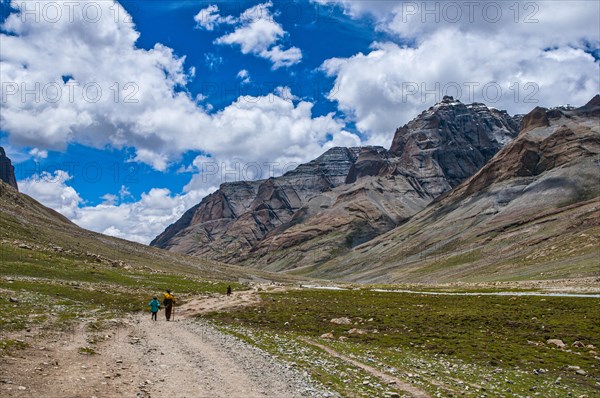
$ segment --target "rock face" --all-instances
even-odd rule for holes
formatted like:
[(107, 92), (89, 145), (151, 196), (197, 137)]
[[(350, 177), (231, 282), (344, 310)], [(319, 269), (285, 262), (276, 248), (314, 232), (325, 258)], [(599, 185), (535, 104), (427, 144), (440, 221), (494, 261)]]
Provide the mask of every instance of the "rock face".
[(523, 118), (521, 131), (518, 137), (504, 147), (480, 170), (446, 195), (440, 198), (399, 227), (355, 248), (345, 255), (335, 258), (308, 271), (308, 276), (341, 279), (349, 281), (440, 283), (459, 280), (465, 281), (567, 278), (598, 275), (598, 261), (600, 240), (600, 95), (581, 108), (537, 108)]
[(476, 172), (503, 146), (512, 140), (518, 134), (521, 116), (512, 117), (505, 112), (491, 109), (480, 103), (465, 105), (449, 97), (444, 97), (443, 101), (423, 113), (403, 127), (396, 131), (390, 151), (400, 158), (400, 168), (420, 176), (432, 194), (437, 195), (458, 185)]
[(401, 224), (425, 207), (441, 194), (446, 193), (479, 170), (496, 152), (517, 135), (520, 118), (477, 104), (465, 105), (449, 96), (397, 131), (390, 150), (381, 147), (333, 148), (311, 162), (304, 164), (280, 177), (260, 181), (225, 183), (157, 237), (150, 245), (179, 252), (276, 271), (307, 267), (327, 261)]
[(14, 170), (14, 166), (12, 166), (11, 160), (7, 157), (4, 148), (0, 147), (0, 179), (9, 185), (18, 190), (18, 186), (16, 180)]
[(269, 231), (291, 222), (294, 216), (309, 199), (344, 183), (349, 168), (356, 160), (360, 148), (332, 148), (320, 157), (289, 172), (281, 177), (249, 182), (223, 183), (219, 190), (203, 199), (200, 204), (187, 211), (179, 221), (169, 227), (151, 243), (151, 245), (190, 254), (206, 255), (219, 260), (233, 261), (241, 255), (250, 251)]

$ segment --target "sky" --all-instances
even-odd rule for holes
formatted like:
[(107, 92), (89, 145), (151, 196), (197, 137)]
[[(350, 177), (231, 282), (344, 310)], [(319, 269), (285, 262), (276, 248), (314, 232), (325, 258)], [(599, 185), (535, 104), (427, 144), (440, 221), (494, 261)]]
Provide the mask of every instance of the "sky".
[(84, 228), (146, 244), (223, 182), (265, 178), (280, 175), (336, 146), (382, 145), (389, 148), (394, 131), (449, 94), (465, 103), (478, 102), (516, 114), (529, 112), (534, 106), (583, 105), (600, 91), (600, 1), (350, 1), (346, 0), (248, 1), (129, 1), (91, 0), (55, 1), (0, 1), (0, 143), (13, 161), (20, 190), (61, 213)]

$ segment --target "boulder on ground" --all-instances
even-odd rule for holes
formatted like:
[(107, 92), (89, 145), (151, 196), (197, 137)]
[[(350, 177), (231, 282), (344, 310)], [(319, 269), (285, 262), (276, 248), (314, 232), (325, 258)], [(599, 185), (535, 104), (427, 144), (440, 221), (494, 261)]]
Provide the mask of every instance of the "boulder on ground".
[(547, 342), (547, 344), (554, 345), (559, 348), (565, 348), (566, 346), (566, 345), (562, 340), (558, 339), (548, 339)]
[(341, 317), (339, 318), (334, 318), (329, 321), (332, 323), (342, 325), (348, 325), (352, 323), (350, 319), (347, 317)]
[(358, 335), (362, 335), (367, 333), (367, 331), (363, 329), (353, 328), (346, 333), (351, 334)]

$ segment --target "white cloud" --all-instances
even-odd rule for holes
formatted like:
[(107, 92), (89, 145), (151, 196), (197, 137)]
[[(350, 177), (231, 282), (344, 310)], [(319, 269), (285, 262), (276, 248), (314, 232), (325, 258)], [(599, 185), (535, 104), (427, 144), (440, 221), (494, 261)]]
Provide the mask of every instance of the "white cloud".
[(41, 150), (38, 148), (33, 148), (29, 151), (29, 155), (30, 155), (36, 160), (46, 159), (48, 156), (48, 152), (45, 150)]
[(251, 81), (250, 75), (248, 71), (245, 69), (243, 69), (239, 71), (237, 75), (237, 78), (241, 80), (242, 84), (249, 84)]
[(137, 149), (135, 158), (132, 160), (134, 161), (151, 165), (155, 169), (159, 171), (166, 171), (168, 166), (168, 158), (166, 154), (159, 153), (155, 151), (141, 148)]
[(380, 0), (366, 1), (344, 0), (310, 0), (321, 5), (336, 5), (341, 7), (347, 15), (353, 18), (372, 17), (378, 29), (394, 33), (404, 38), (416, 38), (418, 41), (431, 34), (451, 27), (466, 33), (477, 34), (485, 33), (492, 40), (494, 35), (526, 37), (528, 41), (561, 45), (569, 43), (578, 43), (580, 38), (585, 37), (592, 40), (593, 44), (597, 45), (600, 39), (597, 28), (599, 21), (600, 3), (586, 0), (572, 0), (567, 2), (555, 1), (544, 1), (534, 2), (527, 0), (501, 1), (493, 0), (467, 1), (450, 1), (446, 2), (435, 0), (409, 1), (394, 1)]
[(208, 31), (212, 31), (221, 25), (226, 24), (234, 24), (237, 20), (231, 16), (226, 16), (224, 17), (219, 14), (219, 7), (216, 5), (210, 5), (203, 9), (194, 16), (194, 20), (197, 22), (197, 29), (204, 29)]
[(52, 173), (43, 172), (18, 182), (20, 191), (36, 199), (45, 205), (59, 212), (68, 218), (72, 220), (76, 217), (79, 205), (84, 202), (75, 189), (67, 185), (67, 182), (73, 178), (65, 171), (59, 170)]
[(113, 194), (110, 194), (108, 193), (100, 197), (104, 200), (103, 201), (102, 205), (109, 206), (114, 206), (118, 201), (119, 197)]
[(300, 62), (302, 58), (302, 53), (300, 49), (296, 47), (292, 47), (283, 51), (280, 46), (274, 46), (269, 49), (261, 51), (260, 56), (271, 61), (273, 65), (273, 69), (278, 69), (282, 67), (287, 67), (291, 66)]
[[(598, 92), (600, 86), (599, 63), (585, 50), (600, 47), (599, 29), (589, 29), (599, 26), (600, 3), (583, 1), (565, 2), (451, 2), (461, 6), (462, 17), (458, 19), (446, 8), (450, 2), (366, 2), (334, 1), (341, 4), (350, 16), (356, 17), (371, 15), (379, 28), (395, 35), (400, 43), (413, 43), (409, 46), (392, 43), (373, 43), (371, 51), (346, 58), (336, 58), (325, 61), (321, 67), (327, 74), (336, 78), (336, 86), (329, 96), (350, 119), (356, 122), (358, 129), (369, 137), (368, 142), (388, 145), (391, 138), (390, 133), (447, 94), (460, 97), (463, 102), (477, 101), (515, 113), (526, 113), (537, 105), (551, 106), (569, 103), (582, 105)], [(496, 5), (501, 7), (496, 22), (490, 22)], [(468, 12), (469, 4), (476, 7), (470, 19)], [(496, 95), (497, 88), (501, 88), (501, 95)]]
[[(184, 58), (177, 57), (170, 48), (157, 44), (150, 51), (136, 48), (135, 43), (139, 35), (132, 24), (115, 19), (111, 8), (120, 10), (120, 15), (127, 15), (119, 5), (108, 2), (89, 2), (102, 9), (102, 17), (97, 23), (84, 20), (81, 12), (72, 14), (74, 18), (70, 22), (68, 8), (63, 9), (63, 18), (53, 23), (43, 18), (37, 21), (30, 15), (23, 17), (12, 13), (1, 27), (10, 34), (0, 34), (0, 77), (3, 83), (3, 107), (0, 119), (2, 126), (16, 144), (58, 149), (64, 149), (69, 142), (75, 141), (83, 144), (101, 147), (108, 143), (118, 147), (126, 145), (145, 147), (163, 145), (172, 153), (178, 149), (168, 145), (170, 135), (175, 135), (178, 130), (175, 125), (150, 125), (145, 122), (147, 114), (159, 114), (165, 110), (176, 113), (184, 120), (198, 113), (186, 93), (174, 89), (186, 85), (188, 78), (183, 69)], [(26, 3), (12, 2), (16, 9)], [(33, 90), (35, 94), (25, 94), (26, 90)]]
[(239, 45), (242, 53), (247, 54), (252, 53), (257, 54), (266, 50), (281, 38), (284, 34), (283, 28), (278, 24), (271, 20), (265, 19), (258, 19), (245, 25), (238, 27), (232, 32), (217, 39), (215, 43), (220, 44)]
[(73, 187), (67, 184), (74, 178), (65, 171), (59, 170), (52, 173), (44, 172), (33, 176), (27, 179), (19, 181), (20, 190), (24, 193), (67, 216), (71, 221), (84, 228), (109, 235), (147, 244), (170, 224), (178, 220), (186, 210), (194, 205), (216, 187), (210, 186), (203, 190), (191, 190), (179, 195), (173, 195), (169, 189), (162, 189), (154, 188), (147, 192), (142, 194), (139, 201), (131, 203), (119, 202), (119, 197), (123, 199), (125, 187), (121, 189), (119, 196), (108, 193), (102, 196), (103, 202), (95, 206), (86, 206), (80, 196)]
[(143, 194), (138, 202), (117, 204), (108, 202), (95, 206), (87, 206), (76, 209), (76, 215), (72, 220), (81, 227), (109, 235), (147, 244), (165, 229), (169, 225), (179, 219), (187, 209), (199, 202), (202, 197), (209, 193), (196, 191), (179, 195), (173, 195), (169, 189), (152, 188), (149, 192)]
[(272, 61), (272, 69), (278, 69), (282, 67), (288, 67), (301, 62), (302, 54), (300, 48), (294, 47), (284, 50), (277, 43), (288, 34), (279, 23), (275, 22), (274, 17), (270, 10), (273, 5), (271, 1), (247, 9), (237, 20), (237, 26), (233, 32), (224, 35), (215, 40), (215, 44), (238, 45), (243, 54), (251, 54)]
[[(302, 101), (295, 103), (271, 94), (254, 97), (242, 97), (219, 112), (211, 114), (211, 104), (199, 104), (200, 97), (193, 98), (185, 89), (191, 75), (184, 67), (185, 57), (178, 57), (173, 50), (158, 43), (149, 50), (137, 48), (136, 42), (139, 35), (132, 23), (125, 22), (126, 12), (118, 3), (89, 1), (95, 7), (102, 7), (102, 18), (94, 23), (84, 20), (81, 12), (73, 12), (73, 21), (65, 18), (53, 23), (12, 13), (1, 27), (8, 33), (0, 35), (0, 79), (3, 83), (3, 105), (0, 122), (13, 145), (63, 150), (72, 142), (100, 148), (110, 145), (116, 148), (132, 147), (136, 149), (132, 160), (146, 163), (158, 170), (165, 170), (186, 151), (209, 153), (222, 160), (234, 155), (246, 162), (288, 157), (305, 161), (322, 149), (329, 137), (334, 137), (343, 131), (343, 124), (331, 115), (312, 118), (312, 103)], [(261, 15), (255, 6), (251, 9), (258, 18), (247, 12), (239, 18), (241, 24), (266, 23), (273, 27), (270, 10), (271, 3), (265, 3)], [(299, 56), (291, 48), (285, 55), (279, 46), (259, 45), (278, 67)], [(40, 100), (21, 90), (35, 88), (39, 82)], [(57, 90), (63, 95), (56, 101), (50, 101)], [(305, 152), (306, 139), (315, 139)], [(103, 91), (95, 102), (97, 87)], [(18, 9), (23, 3), (13, 1), (13, 6)], [(286, 33), (276, 30), (275, 39)], [(122, 18), (115, 20), (115, 8)], [(63, 15), (70, 15), (64, 4)]]

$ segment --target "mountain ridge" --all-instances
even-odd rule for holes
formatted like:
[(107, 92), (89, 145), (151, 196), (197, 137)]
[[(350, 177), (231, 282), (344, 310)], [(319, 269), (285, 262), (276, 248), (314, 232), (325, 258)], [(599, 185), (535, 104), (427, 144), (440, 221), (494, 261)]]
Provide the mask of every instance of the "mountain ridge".
[(222, 184), (218, 191), (206, 197), (154, 240), (151, 245), (184, 253), (276, 271), (289, 270), (301, 264), (322, 262), (390, 230), (404, 222), (440, 195), (450, 190), (479, 169), (505, 144), (517, 135), (520, 116), (513, 116), (477, 103), (465, 105), (451, 97), (445, 97), (441, 102), (430, 108), (396, 131), (390, 150), (380, 147), (332, 148), (316, 159), (300, 166), (282, 176), (265, 180)]
[(440, 197), (406, 223), (356, 248), (350, 253), (318, 266), (307, 266), (297, 272), (314, 277), (375, 283), (412, 282), (438, 283), (447, 282), (563, 278), (600, 276), (600, 216), (600, 96), (596, 96), (587, 104), (577, 109), (557, 108), (536, 108), (523, 118), (523, 128), (518, 137), (502, 149), (479, 171), (452, 191)]

